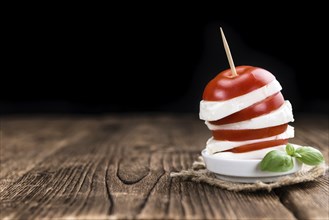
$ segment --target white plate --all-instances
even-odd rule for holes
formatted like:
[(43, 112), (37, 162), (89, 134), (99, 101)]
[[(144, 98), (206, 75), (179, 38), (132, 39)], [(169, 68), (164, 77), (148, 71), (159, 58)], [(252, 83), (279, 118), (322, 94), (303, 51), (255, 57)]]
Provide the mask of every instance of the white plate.
[(258, 181), (269, 182), (273, 182), (278, 178), (282, 176), (292, 174), (298, 171), (302, 168), (302, 164), (293, 157), (294, 166), (292, 170), (285, 172), (273, 172), (261, 171), (260, 166), (261, 159), (236, 159), (221, 157), (220, 154), (214, 155), (209, 154), (205, 148), (201, 153), (203, 157), (205, 163), (208, 170), (216, 174), (216, 177), (220, 179), (236, 182), (242, 182), (249, 183)]

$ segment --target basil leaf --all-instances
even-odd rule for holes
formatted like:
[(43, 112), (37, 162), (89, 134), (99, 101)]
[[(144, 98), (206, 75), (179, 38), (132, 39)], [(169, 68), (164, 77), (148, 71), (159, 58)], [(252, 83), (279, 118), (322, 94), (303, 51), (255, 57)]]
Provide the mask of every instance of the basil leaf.
[(302, 157), (300, 154), (295, 152), (292, 156), (298, 158)]
[(324, 158), (321, 152), (318, 150), (314, 148), (310, 147), (301, 147), (296, 150), (296, 152), (302, 157), (297, 157), (298, 160), (308, 165), (318, 165), (324, 162)]
[(294, 166), (293, 160), (291, 156), (287, 155), (286, 152), (275, 150), (271, 150), (273, 151), (268, 152), (263, 159), (260, 164), (260, 167), (262, 171), (279, 172), (285, 172), (291, 170)]
[(295, 149), (291, 144), (287, 144), (285, 149), (286, 149), (287, 154), (291, 156), (295, 153)]

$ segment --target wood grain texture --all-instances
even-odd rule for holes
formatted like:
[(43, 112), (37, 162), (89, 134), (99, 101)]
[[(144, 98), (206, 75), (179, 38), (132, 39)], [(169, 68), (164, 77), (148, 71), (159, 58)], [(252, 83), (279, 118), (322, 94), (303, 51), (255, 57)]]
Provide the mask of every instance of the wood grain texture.
[(6, 123), (6, 119), (1, 121), (1, 146), (0, 151), (1, 155), (0, 174), (0, 192), (9, 184), (18, 178), (25, 172), (30, 169), (49, 155), (50, 155), (60, 148), (73, 142), (78, 141), (89, 132), (85, 129), (82, 129), (85, 125), (94, 126), (90, 120), (79, 120), (74, 123), (69, 123), (64, 119), (49, 119), (45, 120), (36, 118), (31, 120), (27, 120), (23, 119), (16, 119), (10, 120), (10, 123)]
[[(326, 175), (322, 177), (318, 181), (303, 183), (282, 188), (275, 191), (280, 197), (283, 204), (290, 210), (291, 210), (298, 219), (329, 219), (329, 174), (327, 169)], [(329, 160), (329, 135), (328, 137), (329, 131), (328, 120), (327, 116), (314, 116), (296, 118), (296, 123), (292, 123), (296, 128), (295, 137), (291, 142), (305, 146), (311, 146), (320, 149), (324, 156), (327, 164)]]
[[(209, 185), (182, 181), (169, 177), (170, 172), (189, 168), (204, 147), (206, 139), (211, 135), (202, 122), (193, 115), (115, 115), (98, 117), (7, 117), (1, 119), (0, 178), (0, 207), (2, 219), (111, 219), (115, 218), (154, 219), (320, 219), (328, 219), (329, 206), (328, 201), (328, 173), (317, 181), (277, 189), (270, 193), (263, 191), (252, 193), (236, 193), (219, 189)], [(299, 144), (315, 146), (321, 149), (328, 162), (328, 122), (326, 117), (302, 116), (293, 124), (296, 128), (296, 137), (292, 142)]]

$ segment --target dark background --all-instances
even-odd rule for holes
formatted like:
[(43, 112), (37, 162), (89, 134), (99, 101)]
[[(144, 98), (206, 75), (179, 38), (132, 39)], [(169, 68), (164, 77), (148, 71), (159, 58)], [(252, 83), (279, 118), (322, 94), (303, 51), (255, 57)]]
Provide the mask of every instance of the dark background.
[(112, 8), (104, 12), (71, 10), (51, 12), (47, 10), (35, 13), (13, 14), (5, 19), (4, 37), (5, 55), (1, 76), (0, 114), (25, 113), (73, 113), (78, 114), (122, 112), (197, 112), (203, 89), (208, 81), (221, 71), (229, 67), (219, 33), (219, 26), (223, 27), (236, 65), (250, 65), (262, 67), (273, 73), (283, 86), (282, 94), (293, 103), (294, 112), (328, 113), (326, 67), (323, 55), (327, 45), (324, 34), (325, 23), (321, 13), (314, 13), (315, 9), (306, 7), (300, 10), (279, 7), (269, 12), (269, 7), (261, 10), (256, 9), (227, 12), (222, 8), (180, 8), (171, 7), (167, 9), (155, 7), (151, 10), (139, 11)]

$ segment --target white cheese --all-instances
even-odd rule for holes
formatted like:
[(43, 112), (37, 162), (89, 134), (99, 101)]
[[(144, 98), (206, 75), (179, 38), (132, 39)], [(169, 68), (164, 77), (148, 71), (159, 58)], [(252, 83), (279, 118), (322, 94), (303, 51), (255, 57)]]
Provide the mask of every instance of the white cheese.
[(291, 103), (289, 101), (285, 101), (285, 103), (279, 108), (267, 114), (263, 115), (247, 120), (239, 122), (221, 125), (216, 125), (212, 124), (207, 121), (205, 123), (210, 130), (236, 130), (253, 129), (257, 129), (276, 126), (278, 125), (285, 124), (289, 122), (293, 122), (294, 120), (293, 116)]
[(276, 79), (267, 85), (248, 93), (228, 100), (222, 101), (208, 101), (202, 100), (200, 103), (200, 111), (199, 115), (200, 119), (208, 121), (213, 121), (218, 120), (239, 111), (252, 105), (280, 91), (282, 88), (280, 84)]
[(278, 135), (270, 137), (259, 139), (243, 141), (223, 141), (215, 140), (212, 136), (207, 142), (206, 150), (211, 154), (227, 150), (244, 145), (261, 142), (275, 140), (286, 139), (294, 137), (294, 129), (292, 126), (288, 126), (287, 130), (284, 132)]

